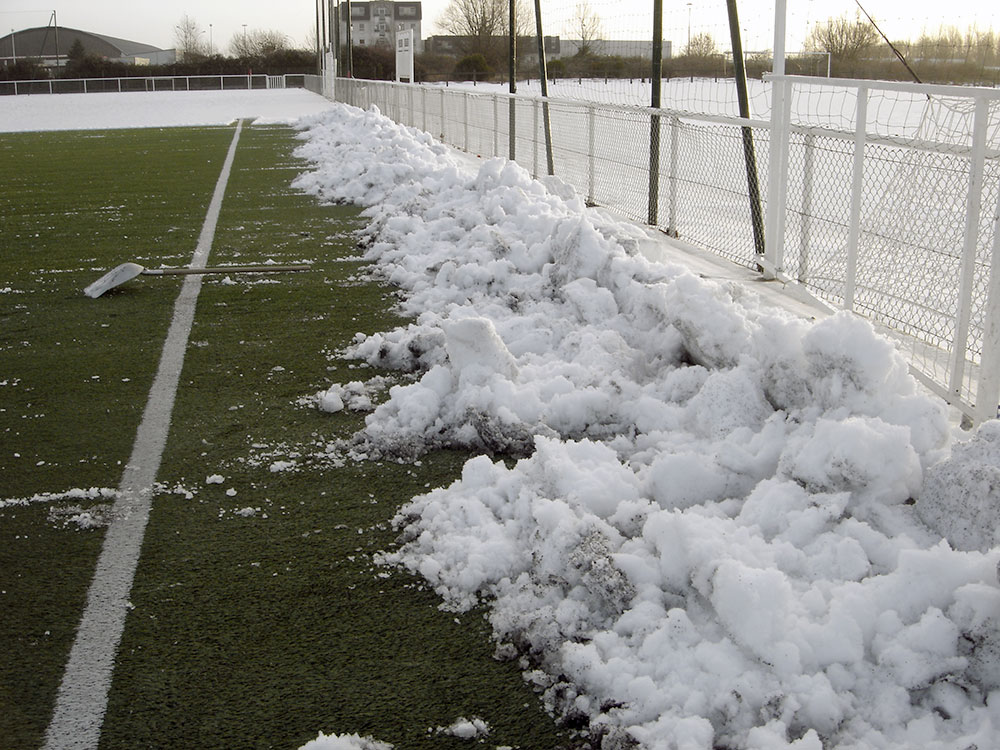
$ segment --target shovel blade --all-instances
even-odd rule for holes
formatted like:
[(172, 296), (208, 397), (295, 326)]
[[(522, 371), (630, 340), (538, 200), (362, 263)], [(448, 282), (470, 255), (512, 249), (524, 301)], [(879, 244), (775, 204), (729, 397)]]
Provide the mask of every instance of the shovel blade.
[(134, 278), (142, 273), (144, 269), (141, 265), (135, 263), (127, 262), (116, 267), (94, 282), (85, 288), (84, 292), (88, 297), (95, 298), (99, 297), (107, 291), (120, 285)]

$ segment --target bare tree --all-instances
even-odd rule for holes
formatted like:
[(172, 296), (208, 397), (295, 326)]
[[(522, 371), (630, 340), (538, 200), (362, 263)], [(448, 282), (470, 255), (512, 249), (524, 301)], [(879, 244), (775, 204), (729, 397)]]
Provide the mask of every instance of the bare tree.
[(174, 28), (176, 53), (179, 60), (190, 60), (209, 56), (208, 42), (203, 38), (205, 34), (196, 21), (185, 14), (180, 21)]
[(593, 10), (587, 0), (581, 0), (576, 7), (574, 15), (568, 25), (568, 36), (580, 39), (580, 45), (577, 54), (583, 56), (600, 54), (600, 43), (603, 37), (603, 30), (600, 16)]
[(692, 57), (712, 57), (719, 54), (719, 50), (716, 42), (710, 33), (706, 32), (702, 32), (692, 37), (684, 49), (684, 55)]
[(832, 66), (841, 74), (856, 73), (863, 54), (876, 45), (879, 35), (872, 25), (857, 18), (853, 21), (842, 16), (837, 18), (830, 18), (825, 23), (813, 25), (805, 41), (805, 50), (810, 51), (824, 51), (830, 53)]
[(229, 45), (230, 52), (235, 57), (243, 58), (264, 57), (275, 52), (289, 49), (289, 39), (282, 31), (254, 29), (248, 32), (236, 33), (232, 38)]
[[(509, 21), (508, 0), (451, 0), (436, 24), (447, 34), (456, 37), (459, 48), (466, 55), (481, 54), (494, 64), (505, 55)], [(516, 21), (517, 37), (534, 36), (534, 19), (521, 0), (517, 0)]]

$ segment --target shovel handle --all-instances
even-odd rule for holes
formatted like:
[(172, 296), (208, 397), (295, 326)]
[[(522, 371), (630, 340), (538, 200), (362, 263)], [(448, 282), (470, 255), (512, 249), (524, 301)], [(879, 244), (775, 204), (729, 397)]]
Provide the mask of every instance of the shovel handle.
[(296, 265), (261, 265), (184, 268), (144, 269), (141, 273), (145, 275), (157, 276), (210, 274), (223, 273), (262, 273), (311, 270), (312, 266), (307, 264), (298, 264)]

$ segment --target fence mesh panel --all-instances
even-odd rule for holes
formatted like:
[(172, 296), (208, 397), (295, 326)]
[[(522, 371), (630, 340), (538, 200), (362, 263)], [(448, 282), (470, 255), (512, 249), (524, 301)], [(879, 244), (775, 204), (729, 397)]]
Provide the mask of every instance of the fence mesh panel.
[[(793, 123), (783, 137), (787, 144), (782, 271), (834, 307), (848, 307), (897, 335), (914, 369), (937, 391), (972, 413), (983, 352), (996, 215), (1000, 191), (1000, 96), (991, 99), (986, 123), (972, 98), (879, 89), (874, 82), (819, 84), (808, 81), (792, 88)], [(751, 269), (758, 263), (749, 195), (745, 128), (751, 132), (757, 181), (765, 208), (772, 138), (770, 122), (664, 108), (659, 110), (569, 99), (549, 99), (449, 88), (351, 81), (341, 88), (341, 98), (357, 106), (376, 104), (401, 122), (423, 128), (450, 144), (483, 157), (508, 157), (512, 138), (516, 160), (535, 177), (548, 173), (544, 120), (548, 104), (554, 172), (590, 202), (608, 207), (637, 222), (654, 222), (658, 228)], [(651, 146), (655, 130), (660, 134), (656, 190), (651, 192)], [(754, 96), (754, 110), (770, 105), (771, 92), (765, 88)], [(969, 193), (977, 163), (982, 170), (981, 192)], [(979, 156), (972, 149), (975, 123), (981, 124)], [(972, 204), (981, 205), (978, 224), (966, 221)], [(860, 193), (854, 196), (856, 162), (860, 154)]]

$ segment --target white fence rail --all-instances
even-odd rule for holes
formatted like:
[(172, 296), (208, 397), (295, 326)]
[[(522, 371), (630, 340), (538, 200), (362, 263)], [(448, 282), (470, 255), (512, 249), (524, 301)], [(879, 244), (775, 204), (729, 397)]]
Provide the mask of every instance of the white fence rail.
[[(594, 203), (610, 207), (639, 222), (655, 215), (657, 227), (738, 263), (803, 286), (830, 305), (852, 310), (897, 335), (917, 377), (976, 422), (995, 417), (1000, 396), (1000, 276), (992, 272), (1000, 258), (997, 216), (1000, 209), (1000, 92), (986, 89), (792, 77), (773, 78), (769, 87), (785, 86), (784, 107), (768, 119), (746, 120), (735, 117), (500, 94), (441, 87), (337, 78), (334, 98), (364, 108), (374, 104), (394, 120), (426, 131), (459, 148), (483, 156), (510, 156), (538, 177), (547, 167), (541, 109), (549, 105), (555, 173)], [(757, 256), (748, 197), (743, 130), (750, 127), (754, 139), (760, 185), (768, 185), (766, 255)], [(659, 129), (658, 179), (650, 180), (651, 127)]]
[(275, 89), (273, 88), (307, 88), (319, 92), (319, 76), (298, 74), (273, 75), (257, 74), (237, 75), (159, 76), (106, 78), (46, 79), (18, 81), (0, 81), (0, 96), (7, 95), (126, 92), (145, 91), (149, 92), (172, 91)]

